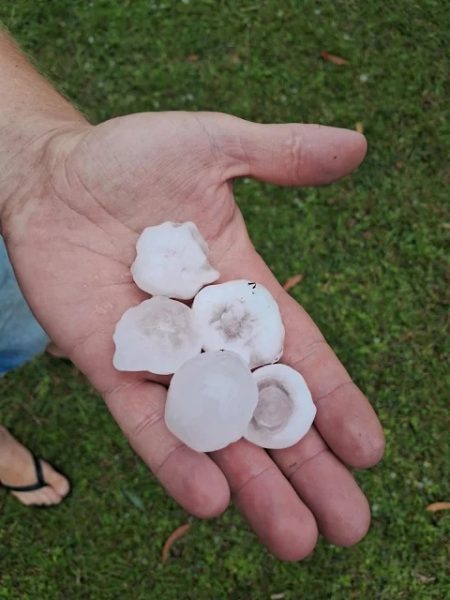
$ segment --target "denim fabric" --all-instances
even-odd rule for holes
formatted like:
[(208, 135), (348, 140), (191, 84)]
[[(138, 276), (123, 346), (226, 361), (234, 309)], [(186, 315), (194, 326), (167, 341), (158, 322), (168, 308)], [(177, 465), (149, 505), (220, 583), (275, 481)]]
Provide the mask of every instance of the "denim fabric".
[(9, 261), (3, 240), (0, 235), (0, 378), (8, 371), (20, 366), (27, 362), (37, 355), (44, 351), (49, 339), (32, 314), (19, 288)]

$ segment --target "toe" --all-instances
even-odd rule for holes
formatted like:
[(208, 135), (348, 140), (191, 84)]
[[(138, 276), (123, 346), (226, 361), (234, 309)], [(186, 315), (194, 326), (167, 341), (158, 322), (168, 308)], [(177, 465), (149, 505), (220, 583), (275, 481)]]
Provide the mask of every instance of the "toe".
[(30, 492), (12, 492), (12, 495), (18, 499), (21, 503), (27, 506), (38, 506), (46, 503), (46, 499), (45, 488)]
[(47, 492), (48, 488), (44, 488), (42, 489), (37, 492), (33, 502), (31, 503), (35, 506), (48, 506), (52, 504), (52, 502), (51, 498)]
[(23, 504), (27, 506), (32, 504), (32, 500), (31, 493), (27, 492), (28, 493), (22, 492), (11, 492), (12, 495), (16, 498)]
[(42, 460), (44, 479), (49, 486), (62, 498), (66, 496), (70, 490), (70, 486), (69, 482), (66, 477), (59, 473), (50, 465), (46, 462)]
[(58, 504), (62, 501), (62, 497), (50, 486), (45, 486), (44, 488), (31, 492), (12, 492), (12, 495), (16, 497), (21, 503), (27, 506), (40, 506), (44, 505), (49, 506)]
[(60, 503), (62, 499), (62, 497), (52, 488), (48, 486), (42, 490), (45, 494), (45, 503), (48, 505), (55, 505)]

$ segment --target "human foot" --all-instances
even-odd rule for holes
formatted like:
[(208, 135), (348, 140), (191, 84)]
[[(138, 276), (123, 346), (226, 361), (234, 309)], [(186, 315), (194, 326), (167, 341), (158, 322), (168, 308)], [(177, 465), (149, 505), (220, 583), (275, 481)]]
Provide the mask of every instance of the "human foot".
[[(0, 482), (7, 486), (20, 487), (34, 484), (37, 480), (37, 474), (32, 454), (4, 428), (0, 426)], [(45, 485), (37, 490), (23, 492), (15, 491), (10, 491), (19, 501), (26, 505), (55, 505), (60, 503), (70, 490), (70, 485), (67, 479), (45, 461), (41, 459), (42, 474)]]

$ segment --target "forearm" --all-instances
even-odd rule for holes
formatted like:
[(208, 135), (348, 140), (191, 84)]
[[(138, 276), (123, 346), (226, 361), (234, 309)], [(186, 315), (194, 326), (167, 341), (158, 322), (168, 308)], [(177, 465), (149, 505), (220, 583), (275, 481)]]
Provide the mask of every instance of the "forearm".
[(55, 134), (86, 122), (83, 116), (63, 97), (55, 90), (47, 80), (36, 71), (6, 32), (0, 30), (0, 229), (7, 201), (17, 193), (17, 189), (27, 180), (32, 180), (37, 171), (48, 140)]

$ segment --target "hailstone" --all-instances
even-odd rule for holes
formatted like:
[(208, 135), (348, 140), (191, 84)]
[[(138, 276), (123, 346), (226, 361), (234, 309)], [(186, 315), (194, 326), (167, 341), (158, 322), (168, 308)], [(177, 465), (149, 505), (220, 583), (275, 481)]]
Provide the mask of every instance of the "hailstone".
[(244, 437), (255, 444), (264, 448), (275, 449), (286, 448), (295, 444), (308, 432), (313, 422), (316, 412), (316, 408), (312, 400), (311, 394), (302, 376), (295, 370), (288, 366), (281, 364), (276, 364), (263, 367), (253, 372), (253, 376), (257, 384), (259, 396), (257, 405)]
[(142, 232), (136, 244), (137, 256), (131, 267), (131, 271), (134, 281), (140, 289), (152, 295), (158, 295), (181, 299), (192, 299), (203, 286), (218, 279), (219, 273), (208, 263), (208, 245), (201, 235), (196, 225), (191, 222), (178, 223), (170, 222), (165, 222), (159, 225), (148, 227)]
[(285, 331), (278, 306), (268, 290), (261, 284), (246, 280), (237, 280), (206, 287), (197, 294), (192, 307), (199, 325), (204, 351), (226, 349), (237, 353), (253, 368), (276, 362), (282, 356)]
[(258, 402), (258, 392), (256, 380), (243, 360), (233, 352), (223, 351), (216, 351), (203, 353), (191, 359), (178, 369), (172, 379), (168, 392), (165, 410), (165, 419), (168, 429), (185, 444), (200, 452), (208, 452), (218, 450), (241, 438), (248, 426)]
[(127, 310), (117, 324), (113, 338), (116, 346), (113, 362), (116, 369), (124, 371), (148, 371), (155, 374), (172, 374), (187, 360), (200, 353), (201, 349), (201, 341), (192, 310), (183, 303), (161, 296), (155, 296)]

